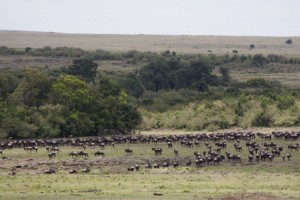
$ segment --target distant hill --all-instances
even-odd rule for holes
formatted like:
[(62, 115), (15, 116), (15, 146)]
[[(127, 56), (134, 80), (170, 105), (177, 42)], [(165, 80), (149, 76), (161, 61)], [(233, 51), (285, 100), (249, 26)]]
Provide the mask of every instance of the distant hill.
[[(71, 34), (47, 32), (10, 31), (1, 30), (0, 33), (0, 46), (4, 46), (16, 48), (20, 48), (31, 47), (35, 48), (47, 46), (56, 47), (60, 46), (77, 47), (87, 50), (94, 50), (99, 49), (111, 51), (117, 51), (121, 52), (134, 49), (140, 51), (163, 51), (167, 50), (174, 51), (181, 53), (212, 53), (217, 54), (232, 53), (233, 50), (237, 50), (238, 53), (249, 54), (256, 54), (260, 53), (267, 54), (278, 54), (290, 56), (300, 56), (300, 37), (272, 37), (250, 36), (201, 36), (179, 35), (125, 35), (91, 34)], [(292, 39), (293, 43), (289, 45), (285, 43), (287, 39)], [(250, 44), (254, 44), (255, 48), (251, 50), (249, 49)]]

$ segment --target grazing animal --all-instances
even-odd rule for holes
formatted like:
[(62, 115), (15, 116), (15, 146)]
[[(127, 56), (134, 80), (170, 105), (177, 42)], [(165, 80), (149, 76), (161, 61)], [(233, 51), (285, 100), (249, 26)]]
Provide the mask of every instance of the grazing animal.
[(127, 154), (133, 154), (133, 150), (128, 148), (124, 150)]
[(187, 163), (186, 161), (186, 166), (191, 166), (192, 162), (190, 159)]
[(90, 172), (90, 168), (88, 167), (84, 168), (81, 170), (83, 173), (89, 173)]
[(288, 145), (288, 150), (289, 148), (292, 152), (293, 148), (295, 151), (298, 151), (299, 147), (299, 144), (295, 144), (297, 145)]
[(168, 148), (172, 148), (173, 146), (171, 142), (167, 142)]
[(73, 159), (73, 156), (77, 157), (78, 155), (78, 153), (73, 151), (69, 153), (69, 156), (72, 156)]
[(290, 153), (286, 153), (288, 154), (286, 155), (288, 159), (288, 161), (290, 161), (291, 155)]
[(78, 173), (77, 170), (73, 169), (68, 171), (70, 172), (68, 173), (73, 174), (77, 174)]
[(31, 147), (24, 147), (24, 150), (27, 151), (27, 154), (29, 150), (30, 152), (34, 149)]
[(249, 161), (248, 159), (248, 162), (252, 162), (254, 157), (254, 156), (250, 154), (248, 157)]
[(97, 151), (97, 153), (96, 151), (94, 155), (96, 156), (100, 156), (105, 157), (105, 156), (104, 152)]
[(80, 151), (77, 156), (82, 156), (89, 157), (87, 152), (81, 151)]
[(136, 171), (138, 171), (140, 167), (139, 166), (137, 163), (134, 168), (135, 168)]
[(148, 162), (145, 166), (145, 168), (152, 169), (152, 165), (149, 163)]
[(1, 150), (0, 149), (0, 154), (3, 155), (3, 151)]
[(48, 153), (49, 160), (50, 159), (54, 157), (56, 157), (56, 152), (52, 152)]
[(157, 148), (152, 148), (152, 149), (155, 153), (155, 155), (161, 155), (161, 154), (163, 150), (162, 148), (156, 147)]
[(49, 170), (44, 170), (44, 173), (47, 174), (52, 174), (57, 172), (53, 169), (47, 169)]
[(179, 164), (178, 162), (176, 162), (172, 163), (172, 164), (174, 168), (178, 168)]
[(169, 162), (164, 162), (163, 164), (163, 168), (169, 167), (170, 166)]
[(134, 171), (135, 169), (135, 167), (133, 166), (129, 167), (126, 169), (129, 171)]
[(177, 157), (179, 154), (178, 150), (174, 150), (174, 153)]
[(14, 176), (16, 175), (16, 172), (14, 171), (10, 172), (9, 171), (9, 175)]
[(159, 164), (155, 163), (153, 166), (153, 168), (157, 168), (158, 169), (160, 167)]

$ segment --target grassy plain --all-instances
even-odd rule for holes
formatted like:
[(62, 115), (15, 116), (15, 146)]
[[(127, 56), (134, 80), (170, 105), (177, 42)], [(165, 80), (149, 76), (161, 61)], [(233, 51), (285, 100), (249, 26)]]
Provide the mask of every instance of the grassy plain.
[[(81, 48), (85, 50), (94, 50), (99, 49), (116, 52), (122, 52), (134, 49), (140, 51), (150, 51), (159, 52), (167, 50), (183, 53), (212, 53), (217, 54), (232, 53), (232, 50), (236, 50), (242, 54), (276, 54), (290, 56), (299, 56), (300, 48), (300, 37), (271, 37), (249, 36), (215, 36), (211, 35), (205, 36), (175, 35), (116, 35), (94, 34), (70, 34), (46, 32), (5, 31), (0, 31), (0, 46), (6, 46), (16, 48), (26, 48), (24, 47), (40, 48), (45, 46), (58, 47), (64, 46)], [(288, 45), (284, 43), (289, 38), (293, 40), (293, 45)], [(250, 44), (254, 44), (255, 48), (252, 50), (248, 49)]]
[[(187, 148), (175, 143), (172, 149), (168, 149), (166, 143), (151, 144), (118, 144), (114, 147), (108, 146), (103, 149), (99, 147), (88, 147), (89, 158), (81, 158), (73, 159), (67, 155), (72, 150), (80, 151), (74, 147), (61, 147), (61, 151), (56, 158), (49, 160), (47, 156), (47, 151), (41, 147), (38, 152), (27, 153), (22, 149), (4, 150), (3, 155), (9, 159), (0, 159), (0, 199), (120, 199), (213, 199), (217, 200), (224, 199), (258, 199), (262, 200), (296, 199), (300, 199), (300, 152), (293, 151), (291, 161), (282, 161), (281, 157), (275, 157), (273, 161), (249, 163), (247, 158), (248, 154), (244, 141), (240, 141), (244, 148), (241, 153), (242, 163), (229, 163), (225, 161), (216, 165), (206, 165), (202, 167), (196, 168), (194, 163), (191, 168), (184, 165), (188, 159), (194, 160), (193, 151), (201, 152), (206, 149), (203, 140), (199, 147)], [(179, 168), (144, 169), (144, 164), (148, 162), (161, 164), (166, 161), (179, 161)], [(291, 152), (287, 149), (287, 144), (294, 144), (298, 141), (285, 141), (277, 139), (271, 141), (284, 148), (283, 153)], [(182, 131), (167, 131), (157, 132), (142, 132), (141, 134), (153, 135), (164, 134), (186, 134)], [(91, 167), (91, 173), (68, 174), (69, 169), (79, 170), (87, 166)], [(151, 148), (156, 146), (164, 148), (161, 156), (155, 156)], [(227, 150), (234, 154), (238, 154), (233, 147), (233, 142), (228, 142), (228, 148), (220, 153), (224, 155)], [(127, 167), (138, 164), (142, 167), (138, 172), (128, 172)], [(57, 170), (56, 174), (49, 175), (43, 174), (43, 170), (53, 168)], [(93, 153), (98, 150), (103, 151), (107, 155), (103, 158), (94, 156)], [(132, 148), (134, 153), (130, 156), (124, 153), (124, 148)], [(264, 142), (261, 138), (255, 138), (261, 147)], [(261, 132), (268, 132), (273, 129), (255, 129)], [(174, 156), (173, 149), (179, 150), (179, 156)], [(13, 170), (17, 172), (16, 176), (7, 175)], [(300, 129), (296, 127), (291, 129), (281, 129), (291, 131)], [(15, 168), (19, 164), (22, 168)], [(208, 142), (213, 146), (213, 142)]]

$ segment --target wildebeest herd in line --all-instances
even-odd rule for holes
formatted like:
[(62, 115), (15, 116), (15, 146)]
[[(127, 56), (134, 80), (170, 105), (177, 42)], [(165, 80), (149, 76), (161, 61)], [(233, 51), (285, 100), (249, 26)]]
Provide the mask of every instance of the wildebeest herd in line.
[[(80, 148), (80, 151), (72, 151), (67, 154), (73, 158), (81, 158), (79, 157), (89, 158), (89, 154), (85, 150), (88, 148), (94, 148), (99, 147), (104, 150), (106, 146), (116, 147), (114, 145), (127, 144), (131, 146), (135, 144), (151, 144), (155, 147), (151, 148), (155, 156), (159, 156), (163, 154), (163, 148), (172, 149), (176, 158), (180, 155), (179, 150), (173, 149), (173, 144), (178, 144), (189, 149), (193, 149), (190, 156), (187, 160), (179, 162), (177, 161), (170, 162), (167, 158), (168, 161), (151, 163), (149, 162), (144, 163), (145, 169), (159, 168), (161, 167), (166, 168), (172, 166), (176, 168), (181, 165), (189, 167), (193, 166), (200, 167), (207, 165), (217, 165), (223, 162), (242, 162), (240, 152), (247, 149), (248, 153), (247, 163), (267, 161), (271, 162), (275, 158), (281, 158), (283, 162), (292, 160), (291, 152), (298, 152), (299, 144), (297, 141), (300, 136), (300, 132), (274, 132), (270, 134), (247, 132), (240, 132), (201, 134), (170, 135), (166, 136), (147, 136), (143, 135), (133, 136), (111, 136), (99, 137), (77, 138), (42, 139), (20, 140), (0, 141), (0, 153), (3, 159), (7, 158), (4, 153), (14, 148), (22, 148), (28, 153), (44, 148), (48, 151), (48, 155), (49, 159), (53, 159), (61, 150), (63, 146), (68, 146)], [(127, 168), (128, 171), (137, 171), (141, 168), (138, 163)], [(124, 153), (129, 156), (134, 154), (134, 150), (130, 148), (125, 148)], [(283, 147), (276, 144), (278, 140), (288, 141), (288, 145)], [(105, 157), (105, 152), (101, 151), (95, 151), (93, 156), (98, 156)], [(227, 150), (228, 145), (232, 145), (235, 150), (235, 154)], [(55, 173), (56, 169), (48, 169), (43, 172), (49, 174)], [(262, 146), (255, 141), (256, 137), (261, 138), (263, 142)], [(86, 167), (80, 171), (86, 173), (91, 171), (89, 167)], [(76, 169), (72, 169), (68, 172), (75, 175), (78, 171)], [(203, 152), (198, 152), (197, 150), (202, 144), (204, 148)], [(241, 141), (245, 141), (245, 148), (242, 144)], [(16, 175), (14, 171), (9, 174)], [(164, 147), (158, 147), (159, 144)]]

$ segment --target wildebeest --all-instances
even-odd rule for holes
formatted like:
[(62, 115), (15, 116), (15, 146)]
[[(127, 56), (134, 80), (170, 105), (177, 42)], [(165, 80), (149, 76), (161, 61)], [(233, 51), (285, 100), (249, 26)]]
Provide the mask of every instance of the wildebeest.
[(54, 158), (52, 157), (56, 157), (56, 152), (52, 152), (52, 151), (49, 153), (48, 154), (49, 159)]
[(162, 148), (156, 147), (151, 149), (155, 152), (155, 155), (161, 155), (161, 154), (163, 150)]
[(177, 157), (179, 154), (178, 150), (174, 150), (174, 153)]
[(73, 174), (77, 174), (77, 170), (73, 169), (72, 169), (68, 171), (70, 172), (68, 173)]
[(81, 151), (80, 151), (77, 156), (82, 156), (89, 157), (87, 152)]
[(69, 156), (72, 156), (73, 159), (73, 156), (77, 157), (78, 156), (78, 152), (75, 152), (73, 151), (69, 153)]
[(140, 167), (139, 166), (137, 163), (134, 167), (136, 171), (138, 171)]
[(288, 154), (286, 155), (288, 159), (288, 161), (290, 161), (291, 155), (290, 153), (286, 153)]
[(153, 163), (153, 168), (159, 168), (161, 166), (157, 163), (155, 163), (154, 165)]
[(293, 148), (296, 152), (297, 150), (298, 152), (299, 146), (298, 142), (296, 145), (288, 145), (288, 150), (289, 148), (292, 152)]
[(133, 150), (128, 148), (123, 150), (128, 154), (133, 154)]
[(90, 172), (90, 168), (88, 167), (86, 167), (82, 169), (81, 172), (85, 173), (89, 173)]
[(186, 166), (191, 166), (192, 162), (190, 159), (187, 163), (186, 161)]
[(129, 171), (134, 171), (135, 169), (135, 167), (133, 166), (131, 166), (126, 169)]
[(145, 166), (145, 168), (152, 169), (152, 165), (149, 163), (148, 162)]
[(105, 157), (105, 153), (103, 152), (97, 151), (97, 153), (96, 151), (94, 155), (96, 156), (100, 156)]
[(44, 170), (44, 173), (47, 174), (52, 174), (57, 172), (53, 169), (47, 169), (49, 170)]

